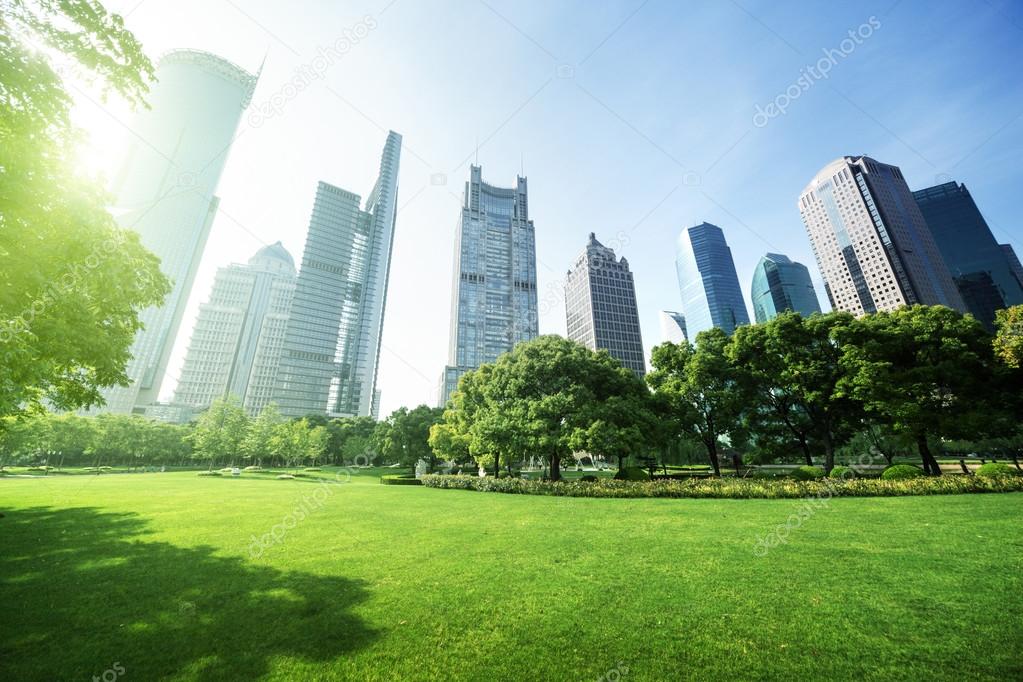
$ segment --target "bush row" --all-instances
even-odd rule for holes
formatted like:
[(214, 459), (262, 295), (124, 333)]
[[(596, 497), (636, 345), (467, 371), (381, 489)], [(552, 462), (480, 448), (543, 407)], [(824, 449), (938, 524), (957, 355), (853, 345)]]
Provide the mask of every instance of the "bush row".
[(813, 497), (861, 497), (1010, 492), (1023, 491), (1023, 477), (1009, 475), (992, 477), (951, 475), (897, 480), (859, 478), (798, 481), (793, 480), (745, 479), (724, 478), (712, 479), (629, 481), (606, 479), (589, 482), (576, 481), (558, 482), (519, 479), (430, 474), (422, 476), (421, 483), (427, 487), (518, 494), (603, 498), (720, 498), (743, 499), (787, 499)]
[[(381, 476), (380, 483), (387, 485), (422, 485), (422, 481), (411, 474), (391, 474)], [(468, 476), (459, 476), (459, 478), (472, 478)], [(501, 479), (504, 480), (520, 480), (518, 479)]]

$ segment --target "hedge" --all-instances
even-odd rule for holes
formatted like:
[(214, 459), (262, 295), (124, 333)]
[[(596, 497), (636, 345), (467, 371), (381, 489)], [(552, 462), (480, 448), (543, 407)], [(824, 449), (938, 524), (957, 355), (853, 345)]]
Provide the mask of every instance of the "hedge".
[(886, 480), (904, 480), (917, 478), (925, 476), (924, 470), (914, 465), (906, 464), (897, 464), (888, 467), (881, 473), (881, 479)]
[(613, 498), (721, 498), (744, 499), (794, 499), (810, 497), (861, 497), (1013, 492), (1023, 492), (1023, 477), (1007, 476), (992, 478), (950, 475), (902, 480), (888, 480), (860, 478), (813, 481), (721, 478), (711, 479), (628, 481), (601, 479), (595, 482), (561, 481), (557, 482), (508, 478), (499, 479), (459, 475), (426, 474), (420, 480), (426, 487), (520, 494), (578, 497)]
[[(387, 485), (422, 485), (422, 481), (411, 474), (391, 474), (381, 476), (380, 483)], [(472, 478), (467, 476), (462, 476), (465, 478)]]
[(1005, 463), (1000, 463), (992, 462), (981, 465), (974, 474), (977, 476), (984, 477), (1019, 476), (1023, 472)]

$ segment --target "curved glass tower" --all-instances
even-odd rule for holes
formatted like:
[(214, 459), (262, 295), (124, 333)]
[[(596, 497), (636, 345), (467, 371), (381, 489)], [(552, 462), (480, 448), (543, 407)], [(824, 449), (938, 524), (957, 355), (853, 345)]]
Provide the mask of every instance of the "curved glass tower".
[(285, 340), (274, 395), (283, 415), (300, 417), (312, 414), (325, 414), (332, 417), (357, 416), (376, 416), (380, 399), (376, 386), (381, 336), (396, 217), (399, 168), (402, 136), (392, 130), (387, 137), (380, 163), (378, 179), (363, 205), (360, 196), (322, 181), (318, 185)]
[(172, 289), (161, 306), (147, 309), (139, 316), (145, 327), (135, 338), (126, 370), (132, 385), (105, 390), (106, 410), (121, 413), (140, 411), (157, 400), (171, 351), (220, 199), (214, 195), (244, 108), (248, 105), (258, 77), (211, 53), (192, 50), (175, 50), (161, 57), (156, 69), (157, 80), (149, 96), (150, 109), (139, 109), (131, 125), (132, 135), (123, 165), (114, 177), (111, 188), (116, 198), (116, 212), (120, 226), (138, 231), (145, 246), (160, 258), (161, 271), (172, 281)]
[(439, 404), (445, 405), (463, 373), (492, 361), (519, 342), (537, 337), (538, 331), (535, 237), (533, 221), (529, 218), (527, 180), (518, 176), (516, 188), (501, 188), (483, 182), (481, 166), (472, 165), (466, 186), (456, 243), (449, 360), (439, 386)]
[(685, 229), (680, 234), (677, 243), (676, 266), (688, 339), (694, 339), (699, 332), (715, 327), (722, 329), (730, 335), (738, 325), (749, 324), (748, 313), (742, 295), (730, 249), (727, 244), (722, 229), (705, 221), (699, 225)]
[(782, 312), (787, 311), (797, 312), (804, 316), (821, 312), (818, 300), (807, 268), (803, 264), (792, 261), (785, 255), (768, 253), (758, 263), (754, 271), (751, 289), (751, 296), (756, 322), (761, 323), (772, 319)]

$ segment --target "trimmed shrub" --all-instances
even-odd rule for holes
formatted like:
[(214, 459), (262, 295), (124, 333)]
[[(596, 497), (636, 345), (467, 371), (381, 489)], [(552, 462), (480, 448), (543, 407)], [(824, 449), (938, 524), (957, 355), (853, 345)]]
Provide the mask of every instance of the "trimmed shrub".
[(832, 479), (801, 481), (780, 478), (776, 480), (732, 477), (707, 479), (628, 481), (601, 479), (595, 482), (563, 481), (558, 482), (520, 479), (429, 474), (422, 477), (422, 484), (427, 487), (518, 494), (602, 498), (691, 498), (780, 499), (893, 496), (1010, 492), (1023, 492), (1023, 476), (978, 477), (953, 475), (896, 480), (885, 480), (872, 478)]
[(381, 476), (380, 483), (387, 485), (422, 485), (422, 481), (416, 478), (414, 474), (390, 474)]
[(577, 479), (581, 482), (592, 483), (597, 481), (598, 477), (594, 475), (585, 475)]
[(904, 464), (897, 464), (886, 468), (881, 475), (881, 480), (905, 480), (924, 477), (925, 475), (922, 469), (914, 465)]
[(224, 475), (219, 471), (203, 471), (196, 474), (199, 476), (219, 476), (217, 477)]
[(251, 472), (256, 471), (261, 471), (263, 467), (253, 465), (252, 466), (248, 466), (244, 467), (243, 471)]
[(819, 480), (825, 478), (825, 472), (821, 467), (804, 465), (791, 472), (790, 476), (797, 481), (804, 481)]
[(838, 465), (833, 467), (828, 477), (832, 479), (848, 479), (856, 476), (856, 472), (850, 467)]
[(650, 480), (650, 474), (645, 470), (638, 467), (625, 467), (617, 472), (614, 477), (614, 480), (625, 481), (646, 481)]
[(224, 467), (219, 470), (222, 473), (230, 474), (234, 471), (232, 467)]
[(981, 465), (974, 474), (977, 476), (987, 478), (993, 478), (1011, 476), (1019, 476), (1022, 472), (1007, 463), (998, 463), (992, 462)]
[(322, 471), (322, 469), (318, 467), (308, 467), (303, 469), (305, 470), (303, 471), (310, 472), (318, 472)]
[(275, 477), (279, 480), (285, 480), (294, 479), (295, 477), (294, 475), (290, 474), (280, 474)]

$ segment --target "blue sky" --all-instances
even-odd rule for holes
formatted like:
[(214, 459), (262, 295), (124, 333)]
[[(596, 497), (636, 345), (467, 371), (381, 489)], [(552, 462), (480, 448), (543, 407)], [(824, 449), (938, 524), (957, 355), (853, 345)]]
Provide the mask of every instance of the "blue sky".
[[(154, 57), (175, 46), (211, 50), (253, 71), (267, 58), (253, 106), (265, 104), (325, 47), (357, 34), (345, 53), (258, 127), (246, 115), (220, 184), (221, 206), (181, 330), (165, 391), (170, 395), (199, 302), (207, 297), (216, 267), (246, 259), (264, 243), (281, 240), (299, 261), (316, 183), (322, 179), (366, 196), (372, 184), (387, 128), (404, 135), (397, 225), (380, 371), (384, 415), (402, 404), (432, 403), (448, 345), (453, 240), (462, 189), (476, 145), (486, 181), (510, 187), (522, 164), (529, 179), (531, 213), (536, 225), (542, 333), (565, 333), (562, 278), (591, 231), (628, 258), (634, 272), (646, 349), (660, 342), (658, 311), (680, 306), (673, 259), (675, 238), (682, 228), (707, 220), (724, 228), (746, 297), (756, 260), (768, 250), (783, 253), (809, 266), (824, 297), (795, 201), (819, 168), (842, 154), (866, 154), (901, 167), (913, 190), (951, 179), (966, 182), (999, 240), (1023, 249), (1019, 201), (1023, 147), (1023, 95), (1018, 70), (1023, 61), (1023, 4), (1016, 2), (865, 2), (859, 3), (717, 2), (433, 2), (410, 0), (332, 3), (129, 0), (112, 4)], [(80, 117), (101, 149), (131, 125), (128, 114), (83, 102)], [(783, 114), (754, 124), (754, 114), (795, 85), (799, 92)], [(829, 50), (842, 50), (826, 78), (797, 82)], [(867, 24), (857, 44), (846, 39)]]

